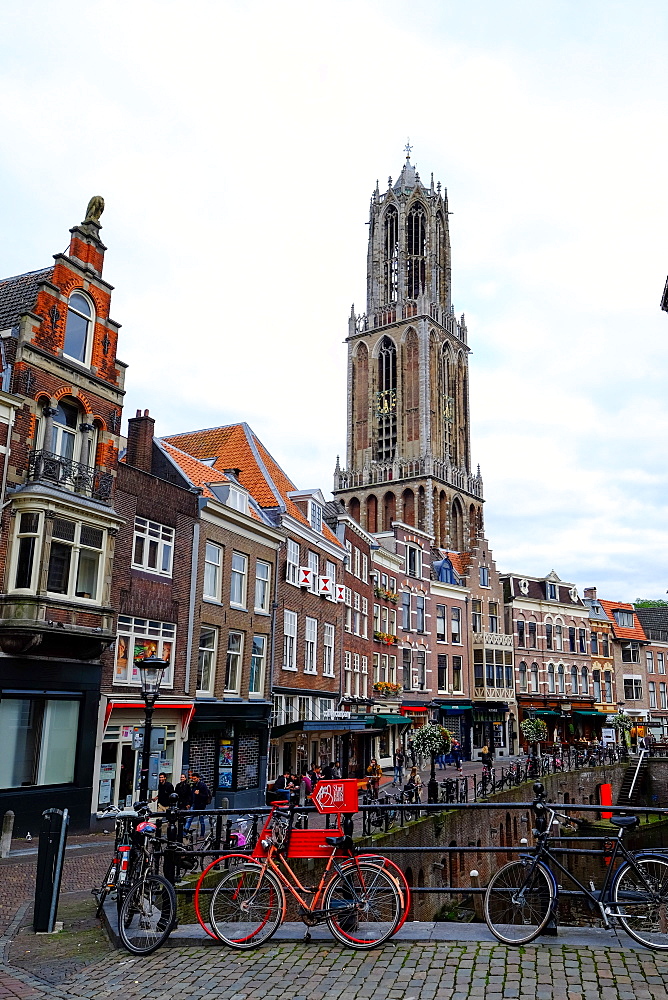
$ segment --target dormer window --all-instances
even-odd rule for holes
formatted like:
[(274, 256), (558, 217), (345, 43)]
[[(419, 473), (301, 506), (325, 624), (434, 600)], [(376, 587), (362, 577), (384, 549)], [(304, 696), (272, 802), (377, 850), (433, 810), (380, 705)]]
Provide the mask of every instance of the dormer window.
[(91, 304), (87, 298), (79, 292), (75, 292), (69, 297), (63, 353), (82, 364), (86, 364), (93, 316), (93, 310)]
[(613, 613), (614, 618), (618, 626), (628, 628), (634, 628), (634, 617), (633, 612), (625, 610), (615, 610)]
[(558, 598), (557, 588), (556, 584), (552, 583), (547, 583), (547, 595), (548, 599), (553, 600), (557, 600)]
[(313, 529), (322, 534), (322, 524), (323, 510), (320, 505), (312, 501), (310, 504), (310, 522)]
[(227, 499), (227, 505), (243, 513), (247, 513), (248, 509), (248, 499), (247, 494), (240, 490), (230, 487)]

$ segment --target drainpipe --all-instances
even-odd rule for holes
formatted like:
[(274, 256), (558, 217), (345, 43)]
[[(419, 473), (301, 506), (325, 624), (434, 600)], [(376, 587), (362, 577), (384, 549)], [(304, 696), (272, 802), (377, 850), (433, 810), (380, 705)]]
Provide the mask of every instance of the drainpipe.
[(188, 624), (185, 677), (184, 688), (185, 694), (189, 695), (191, 671), (191, 661), (193, 644), (194, 618), (198, 574), (200, 527), (199, 520), (193, 524), (193, 541), (192, 546), (190, 587), (188, 613)]

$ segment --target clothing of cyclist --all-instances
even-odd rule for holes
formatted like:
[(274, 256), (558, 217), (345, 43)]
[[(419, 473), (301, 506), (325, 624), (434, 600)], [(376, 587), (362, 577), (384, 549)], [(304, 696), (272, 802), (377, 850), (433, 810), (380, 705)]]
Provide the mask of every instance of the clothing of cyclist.
[(480, 758), (483, 765), (491, 768), (492, 764), (493, 766), (494, 757), (488, 745), (484, 745), (482, 749)]

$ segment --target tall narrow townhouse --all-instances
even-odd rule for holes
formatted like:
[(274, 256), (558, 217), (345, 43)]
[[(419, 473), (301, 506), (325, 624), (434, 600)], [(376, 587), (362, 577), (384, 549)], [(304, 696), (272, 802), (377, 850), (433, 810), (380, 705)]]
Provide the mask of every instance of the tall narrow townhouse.
[(300, 771), (315, 763), (326, 763), (341, 755), (343, 734), (366, 728), (363, 722), (338, 717), (342, 676), (342, 639), (345, 617), (345, 592), (339, 588), (346, 551), (324, 519), (325, 500), (319, 490), (299, 491), (246, 424), (233, 425), (173, 435), (163, 440), (226, 475), (231, 470), (236, 481), (254, 499), (262, 513), (281, 534), (283, 541), (278, 553), (272, 653), (270, 657), (270, 685), (273, 703), (271, 736), (268, 753), (268, 780), (272, 782), (282, 770)]
[(464, 555), (459, 553), (447, 553), (437, 549), (438, 558), (432, 560), (432, 579), (430, 583), (431, 621), (431, 651), (436, 670), (432, 702), (432, 720), (438, 722), (459, 740), (465, 759), (471, 759), (473, 742), (473, 710), (470, 665), (469, 592), (465, 586)]
[(116, 354), (119, 325), (110, 316), (112, 286), (102, 277), (105, 248), (100, 238), (102, 199), (93, 198), (82, 223), (72, 228), (67, 252), (55, 254), (51, 266), (0, 281), (0, 324), (2, 469), (0, 539), (0, 730), (4, 744), (0, 765), (0, 811), (14, 810), (18, 835), (37, 828), (42, 811), (48, 807), (67, 807), (73, 828), (88, 828), (95, 780), (94, 762), (101, 675), (101, 654), (116, 639), (115, 616), (111, 598), (111, 577), (116, 535), (123, 520), (113, 506), (125, 367)]
[(665, 741), (668, 737), (668, 679), (666, 673), (668, 662), (668, 608), (663, 606), (651, 607), (643, 607), (635, 606), (635, 612), (641, 624), (649, 644), (644, 648), (645, 667), (649, 710), (648, 726), (650, 734), (657, 740)]
[(471, 718), (470, 753), (473, 759), (478, 759), (484, 746), (492, 746), (497, 757), (507, 757), (517, 750), (518, 724), (514, 676), (513, 635), (505, 627), (503, 585), (487, 540), (482, 536), (463, 554), (448, 553), (452, 564), (457, 567), (459, 583), (466, 588), (468, 594), (466, 629), (469, 636), (471, 656), (466, 664), (467, 690), (470, 700), (470, 708), (463, 718)]
[(642, 737), (648, 735), (651, 713), (648, 692), (647, 662), (645, 656), (648, 640), (638, 615), (632, 604), (623, 602), (616, 602), (599, 598), (598, 602), (603, 609), (612, 627), (612, 646), (619, 708), (633, 720), (633, 726), (630, 733), (633, 746)]
[(195, 698), (186, 751), (187, 763), (202, 774), (217, 804), (249, 809), (265, 803), (269, 726), (271, 714), (270, 674), (278, 553), (284, 538), (240, 481), (237, 467), (221, 472), (164, 441), (158, 443), (164, 475), (197, 493), (198, 521), (196, 526), (192, 564), (187, 574), (191, 612), (189, 669), (186, 688)]
[(154, 419), (145, 411), (128, 420), (127, 448), (119, 464), (114, 504), (123, 521), (116, 542), (111, 603), (118, 609), (118, 635), (115, 648), (105, 655), (95, 768), (97, 777), (93, 808), (130, 804), (138, 798), (141, 760), (140, 732), (145, 717), (137, 660), (156, 655), (167, 663), (153, 717), (156, 768), (175, 784), (180, 778), (184, 747), (194, 709), (190, 678), (190, 652), (193, 642), (195, 608), (190, 588), (193, 547), (198, 531), (198, 497), (188, 482), (175, 480), (154, 437)]
[[(618, 712), (618, 695), (613, 654), (613, 640), (612, 625), (603, 607), (597, 598), (597, 587), (589, 587), (584, 590), (583, 601), (589, 608), (590, 648), (592, 664), (592, 686), (594, 701), (593, 709), (598, 715), (592, 717), (593, 721), (601, 724), (600, 731), (598, 726), (593, 727), (594, 734), (601, 736), (604, 742), (617, 742), (617, 733), (608, 723)], [(603, 715), (606, 721), (600, 720)]]
[(401, 687), (397, 682), (396, 578), (378, 572), (371, 562), (379, 548), (378, 543), (350, 517), (339, 502), (331, 502), (326, 505), (326, 520), (346, 550), (342, 581), (345, 591), (345, 617), (343, 641), (342, 709), (350, 713), (351, 720), (366, 723), (364, 731), (351, 731), (344, 739), (343, 757), (347, 759), (348, 775), (363, 777), (373, 756), (384, 766), (391, 766), (395, 749), (401, 744), (401, 734), (411, 723), (398, 713)]
[(592, 685), (589, 627), (589, 610), (580, 597), (574, 585), (563, 582), (553, 570), (546, 578), (502, 574), (506, 620), (506, 632), (514, 635), (515, 651), (515, 671), (519, 722), (533, 713), (546, 723), (550, 740), (570, 745), (580, 738), (595, 734), (599, 736), (606, 717), (601, 713), (594, 714), (594, 693)]

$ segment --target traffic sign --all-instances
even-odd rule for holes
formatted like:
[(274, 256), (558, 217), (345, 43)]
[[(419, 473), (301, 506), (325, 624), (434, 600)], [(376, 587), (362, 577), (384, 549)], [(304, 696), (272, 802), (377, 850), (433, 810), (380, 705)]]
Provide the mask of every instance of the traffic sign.
[(315, 805), (319, 813), (352, 813), (358, 811), (358, 788), (356, 779), (333, 779), (319, 781), (312, 795), (312, 801)]

